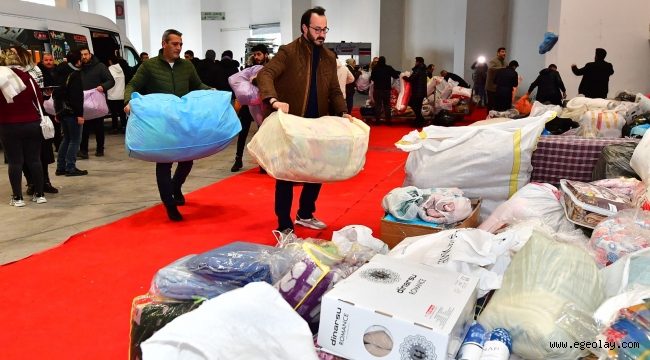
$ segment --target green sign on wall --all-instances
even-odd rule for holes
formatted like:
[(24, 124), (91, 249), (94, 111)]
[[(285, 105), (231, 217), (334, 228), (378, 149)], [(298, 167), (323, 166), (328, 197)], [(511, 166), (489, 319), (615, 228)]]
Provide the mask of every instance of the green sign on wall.
[(201, 20), (225, 20), (226, 13), (224, 12), (201, 12)]

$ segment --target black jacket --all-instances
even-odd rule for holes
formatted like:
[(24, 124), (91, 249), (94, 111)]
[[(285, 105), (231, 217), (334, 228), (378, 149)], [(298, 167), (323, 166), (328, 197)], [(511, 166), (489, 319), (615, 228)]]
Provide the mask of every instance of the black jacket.
[(494, 82), (496, 85), (496, 89), (495, 93), (500, 94), (512, 94), (514, 88), (518, 86), (518, 73), (511, 67), (506, 67), (506, 68), (499, 70), (495, 77)]
[(102, 64), (94, 55), (88, 65), (82, 65), (81, 78), (82, 78), (83, 90), (90, 90), (102, 85), (104, 93), (105, 93), (116, 84), (106, 65)]
[(411, 98), (416, 99), (421, 99), (427, 96), (427, 77), (426, 66), (423, 64), (417, 64), (412, 70), (412, 74), (408, 77), (404, 77), (403, 80), (411, 83)]
[(447, 71), (447, 75), (444, 77), (445, 81), (449, 81), (449, 79), (450, 79), (459, 83), (459, 87), (460, 86), (464, 88), (470, 88), (469, 84), (462, 78), (456, 74), (448, 72)]
[(355, 69), (349, 65), (346, 65), (347, 69), (353, 74), (354, 78), (355, 81), (346, 85), (346, 94), (355, 94), (356, 80), (360, 77), (361, 73), (362, 72)]
[(384, 64), (377, 64), (372, 70), (370, 79), (374, 84), (374, 90), (390, 90), (392, 87), (392, 82), (391, 78), (395, 79), (399, 78), (400, 72), (396, 71), (392, 66)]
[(614, 74), (613, 65), (603, 60), (598, 60), (594, 62), (587, 63), (584, 68), (580, 69), (573, 65), (572, 69), (573, 73), (578, 76), (582, 75), (583, 77), (579, 86), (579, 93), (589, 98), (607, 98), (608, 90), (609, 77)]
[(538, 89), (537, 94), (537, 98), (539, 102), (551, 101), (551, 99), (556, 99), (561, 96), (561, 92), (566, 92), (566, 89), (558, 71), (546, 68), (540, 71), (537, 78), (530, 86), (527, 93), (531, 93), (537, 86)]
[[(65, 116), (83, 117), (83, 103), (84, 101), (83, 88), (80, 70), (74, 70), (68, 63), (64, 62), (56, 66), (55, 71), (54, 80), (59, 87), (53, 92), (55, 111), (59, 114), (63, 114)], [(64, 102), (70, 110), (64, 110)]]
[(202, 62), (203, 61), (199, 59), (195, 57), (196, 58), (191, 59), (190, 62), (194, 65), (195, 69), (199, 70), (198, 69), (198, 68)]
[(471, 67), (472, 70), (474, 70), (473, 77), (474, 85), (485, 85), (487, 79), (488, 65), (484, 63), (483, 64), (479, 64), (475, 61)]
[(222, 91), (226, 91), (233, 92), (228, 82), (228, 78), (238, 72), (239, 63), (232, 60), (227, 59), (221, 60), (218, 64), (218, 71), (216, 83), (217, 84), (216, 89)]
[(125, 76), (125, 84), (128, 84), (134, 76), (134, 72), (130, 66), (129, 66), (127, 61), (123, 59), (118, 59), (118, 63), (123, 71)]
[(209, 60), (206, 59), (201, 62), (197, 69), (197, 72), (202, 82), (212, 88), (218, 88), (219, 64), (217, 61)]
[(52, 86), (56, 85), (54, 77), (54, 72), (56, 68), (56, 66), (51, 69), (51, 70), (46, 68), (40, 61), (37, 65), (40, 69), (43, 75), (44, 85), (45, 86)]

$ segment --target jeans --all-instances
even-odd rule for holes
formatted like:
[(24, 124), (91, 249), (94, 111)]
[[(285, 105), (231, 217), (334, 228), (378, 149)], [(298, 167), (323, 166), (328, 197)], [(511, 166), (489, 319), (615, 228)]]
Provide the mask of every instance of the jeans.
[(41, 147), (43, 140), (42, 132), (39, 120), (34, 122), (22, 123), (0, 124), (0, 142), (4, 149), (8, 165), (8, 175), (14, 196), (22, 195), (22, 172), (23, 162), (27, 163), (32, 173), (34, 182), (34, 189), (36, 193), (42, 193), (43, 185), (43, 178), (42, 167), (40, 159)]
[(241, 106), (239, 113), (239, 117), (242, 129), (238, 135), (237, 145), (236, 152), (236, 157), (241, 158), (243, 154), (246, 143), (247, 138), (253, 119), (248, 106), (244, 105), (245, 106)]
[(485, 106), (486, 104), (486, 100), (485, 85), (475, 85), (474, 87), (476, 96), (477, 95), (480, 96), (480, 100), (478, 104), (480, 106)]
[(373, 93), (373, 98), (375, 105), (375, 115), (376, 123), (379, 124), (381, 117), (382, 104), (385, 113), (385, 117), (388, 124), (392, 123), (391, 122), (391, 110), (390, 99), (391, 91), (390, 89), (384, 90), (379, 90), (375, 89)]
[(174, 192), (179, 191), (184, 183), (191, 170), (193, 165), (193, 161), (188, 161), (184, 162), (179, 162), (175, 171), (173, 178), (171, 176), (172, 163), (156, 163), (156, 178), (160, 196), (163, 203), (166, 207), (175, 206)]
[(349, 115), (350, 113), (351, 115), (354, 102), (354, 92), (350, 93), (347, 93), (346, 95), (347, 111)]
[(57, 171), (61, 172), (63, 171), (70, 172), (75, 170), (76, 166), (77, 153), (79, 149), (82, 133), (83, 125), (79, 125), (77, 117), (73, 116), (65, 116), (61, 119), (61, 126), (63, 130), (63, 140), (60, 145), (57, 160)]
[[(291, 218), (291, 211), (293, 199), (293, 188), (296, 183), (282, 180), (276, 180), (275, 203), (275, 213), (278, 218), (278, 230), (282, 231), (286, 229), (294, 229), (293, 222)], [(304, 183), (300, 198), (298, 216), (302, 219), (311, 219), (316, 209), (315, 203), (319, 195), (322, 184), (308, 183)]]
[(83, 152), (88, 153), (90, 132), (94, 131), (97, 143), (96, 151), (103, 151), (104, 149), (105, 138), (104, 127), (104, 118), (99, 118), (95, 119), (86, 120), (83, 127), (81, 143), (80, 144), (80, 150)]
[[(124, 111), (124, 100), (107, 100), (107, 104), (111, 113), (112, 121), (112, 129), (126, 129), (127, 120), (126, 115)], [(119, 116), (119, 122), (117, 121)]]

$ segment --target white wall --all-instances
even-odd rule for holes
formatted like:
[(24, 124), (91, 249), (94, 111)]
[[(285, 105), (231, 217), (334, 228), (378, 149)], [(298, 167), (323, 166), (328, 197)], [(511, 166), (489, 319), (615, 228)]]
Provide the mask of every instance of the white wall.
[(419, 56), (423, 57), (426, 63), (435, 65), (437, 71), (444, 69), (451, 71), (454, 67), (454, 53), (455, 49), (453, 8), (455, 0), (439, 0), (434, 2), (418, 0), (405, 0), (405, 17), (402, 60), (400, 64), (392, 64), (403, 71), (410, 70), (415, 62), (415, 57)]
[(145, 14), (141, 12), (141, 0), (124, 0), (125, 14), (125, 32), (130, 41), (133, 43), (137, 51), (142, 52), (144, 47), (143, 44), (143, 30), (142, 23), (144, 22), (148, 25), (148, 7)]
[(84, 0), (87, 4), (88, 9), (85, 11), (92, 13), (101, 15), (106, 17), (110, 19), (111, 21), (116, 22), (115, 4), (115, 0)]
[(183, 51), (188, 50), (192, 50), (197, 54), (202, 54), (202, 37), (200, 12), (201, 12), (201, 0), (183, 0), (181, 5), (178, 0), (148, 0), (150, 28), (151, 44), (149, 49), (145, 49), (151, 56), (156, 56), (161, 47), (162, 37), (164, 31), (171, 28), (179, 31), (183, 34)]
[(488, 1), (478, 0), (467, 0), (466, 34), (464, 70), (465, 75), (464, 79), (472, 84), (472, 74), (471, 65), (476, 61), (479, 56), (484, 56), (488, 61), (495, 57), (498, 47), (506, 47), (507, 43), (507, 37), (506, 33), (508, 21), (508, 0), (492, 0)]
[(380, 21), (380, 8), (378, 0), (357, 0), (353, 1), (345, 0), (312, 0), (312, 6), (320, 6), (326, 9), (326, 16), (330, 30), (326, 37), (326, 42), (338, 42), (342, 41), (351, 42), (367, 42), (371, 43), (371, 56), (379, 56)]
[(452, 69), (446, 69), (464, 78), (465, 76), (464, 62), (465, 58), (467, 17), (468, 0), (456, 0), (454, 3), (453, 15), (454, 21), (453, 33), (454, 37), (454, 65)]
[(615, 73), (609, 80), (609, 97), (614, 96), (614, 92), (625, 89), (646, 94), (650, 92), (650, 43), (648, 39), (650, 19), (650, 0), (629, 0), (615, 5), (609, 0), (572, 0), (561, 2), (559, 40), (553, 51), (557, 51), (556, 62), (570, 97), (576, 95), (581, 78), (571, 74), (570, 65), (574, 62), (580, 67), (593, 60), (595, 48), (601, 47), (607, 50), (608, 54), (606, 60), (613, 64)]
[(545, 67), (545, 56), (539, 54), (539, 46), (542, 41), (547, 30), (548, 20), (549, 0), (537, 0), (533, 1), (525, 0), (510, 0), (509, 9), (510, 18), (508, 32), (507, 56), (506, 61), (517, 60), (520, 66), (517, 69), (518, 74), (523, 78), (522, 82), (518, 89), (517, 95), (521, 96), (526, 93), (531, 83), (537, 78), (539, 71)]

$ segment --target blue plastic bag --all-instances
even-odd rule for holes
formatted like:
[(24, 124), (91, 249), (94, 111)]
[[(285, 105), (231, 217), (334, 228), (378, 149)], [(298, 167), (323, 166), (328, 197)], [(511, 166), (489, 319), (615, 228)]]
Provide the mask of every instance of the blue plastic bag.
[(170, 94), (153, 94), (144, 96), (134, 92), (130, 101), (131, 111), (127, 125), (125, 144), (128, 156), (141, 160), (155, 162), (166, 163), (195, 160), (215, 154), (224, 149), (241, 130), (241, 124), (234, 109), (231, 105), (231, 93), (211, 90), (192, 91), (181, 98)]
[(539, 54), (544, 54), (552, 49), (558, 40), (559, 38), (558, 36), (551, 32), (547, 32), (545, 35), (543, 42), (540, 44), (539, 49)]
[(644, 135), (650, 127), (650, 124), (644, 124), (642, 125), (638, 125), (631, 129), (630, 135), (634, 135), (643, 137)]

